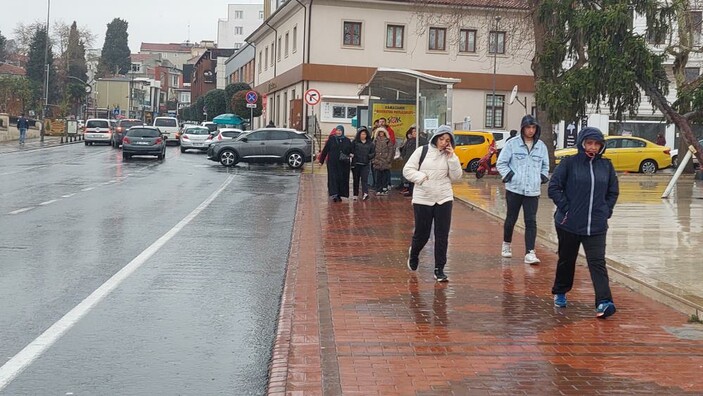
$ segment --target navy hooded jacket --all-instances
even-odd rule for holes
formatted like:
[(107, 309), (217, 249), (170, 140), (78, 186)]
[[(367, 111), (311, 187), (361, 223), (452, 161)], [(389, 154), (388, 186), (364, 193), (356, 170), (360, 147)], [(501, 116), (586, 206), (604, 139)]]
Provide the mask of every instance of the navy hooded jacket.
[[(554, 171), (548, 187), (548, 195), (557, 206), (554, 216), (556, 227), (575, 234), (588, 236), (606, 233), (608, 228), (608, 220), (611, 216), (619, 194), (618, 180), (611, 161), (602, 157), (606, 148), (604, 136), (597, 128), (588, 127), (581, 131), (577, 140), (578, 153), (574, 156), (563, 158)], [(587, 155), (583, 144), (586, 139), (592, 139), (601, 142), (602, 146), (601, 150), (592, 159)]]

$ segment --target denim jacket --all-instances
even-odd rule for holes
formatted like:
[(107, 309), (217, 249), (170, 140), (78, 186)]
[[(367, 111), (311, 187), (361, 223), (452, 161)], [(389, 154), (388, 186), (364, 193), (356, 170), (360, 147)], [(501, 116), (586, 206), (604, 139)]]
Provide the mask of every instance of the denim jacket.
[(512, 171), (514, 176), (506, 183), (506, 190), (525, 196), (539, 196), (541, 192), (542, 175), (548, 178), (549, 166), (549, 159), (546, 145), (536, 135), (532, 149), (530, 151), (521, 136), (507, 141), (501, 152), (497, 161), (497, 168), (503, 179)]

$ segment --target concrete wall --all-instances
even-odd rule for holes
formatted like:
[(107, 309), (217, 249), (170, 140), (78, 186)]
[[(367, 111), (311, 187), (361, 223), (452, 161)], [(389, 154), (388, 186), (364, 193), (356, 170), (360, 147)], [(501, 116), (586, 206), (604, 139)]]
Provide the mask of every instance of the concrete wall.
[[(11, 141), (19, 141), (19, 130), (15, 126), (11, 126), (6, 129), (0, 129), (0, 142)], [(38, 138), (40, 137), (40, 128), (41, 123), (37, 122), (37, 127), (28, 129), (26, 137), (27, 139)]]

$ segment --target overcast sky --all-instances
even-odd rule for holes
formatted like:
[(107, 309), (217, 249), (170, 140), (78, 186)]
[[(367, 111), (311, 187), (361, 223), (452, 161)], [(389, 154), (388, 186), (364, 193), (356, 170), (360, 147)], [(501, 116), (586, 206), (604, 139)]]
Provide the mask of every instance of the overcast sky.
[[(168, 0), (122, 0), (114, 1), (92, 0), (50, 0), (50, 26), (58, 19), (70, 24), (75, 20), (79, 27), (88, 27), (96, 37), (94, 48), (102, 48), (107, 24), (115, 18), (120, 18), (129, 22), (129, 46), (133, 53), (138, 52), (141, 42), (177, 43), (187, 41), (196, 42), (202, 40), (217, 40), (217, 19), (227, 19), (227, 0), (204, 0), (190, 1)], [(0, 0), (1, 5), (0, 32), (7, 38), (13, 38), (13, 32), (19, 21), (28, 24), (38, 20), (45, 24), (47, 13), (47, 0)]]

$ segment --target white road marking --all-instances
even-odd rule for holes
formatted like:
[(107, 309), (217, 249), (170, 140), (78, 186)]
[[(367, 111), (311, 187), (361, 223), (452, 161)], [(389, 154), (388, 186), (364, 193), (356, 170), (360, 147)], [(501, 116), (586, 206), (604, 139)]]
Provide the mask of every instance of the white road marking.
[(58, 201), (58, 199), (54, 199), (52, 200), (46, 201), (39, 204), (41, 206), (45, 206), (53, 203)]
[(19, 209), (8, 213), (9, 215), (13, 215), (21, 213), (26, 212), (35, 208), (36, 207), (27, 207), (25, 208)]
[(80, 191), (87, 192), (85, 191), (90, 191), (96, 188), (94, 187), (86, 187), (88, 188), (84, 188)]
[(141, 266), (217, 198), (233, 180), (234, 176), (230, 175), (221, 186), (196, 208), (171, 229), (147, 248), (76, 306), (8, 361), (0, 367), (0, 392), (32, 363), (55, 343), (83, 317)]
[(72, 194), (67, 194), (62, 196), (62, 198), (69, 198), (77, 194), (75, 193), (70, 193)]

